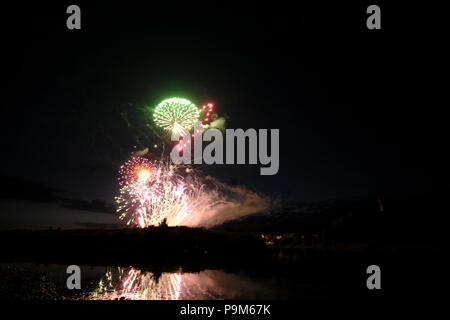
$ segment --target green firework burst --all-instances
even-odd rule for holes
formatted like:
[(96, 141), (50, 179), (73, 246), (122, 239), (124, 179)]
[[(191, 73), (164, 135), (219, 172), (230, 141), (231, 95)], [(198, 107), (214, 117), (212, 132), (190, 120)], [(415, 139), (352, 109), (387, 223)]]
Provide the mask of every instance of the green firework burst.
[(184, 129), (188, 130), (192, 128), (195, 122), (199, 117), (199, 110), (193, 103), (188, 100), (180, 98), (171, 98), (161, 102), (156, 108), (153, 115), (156, 125), (167, 130), (173, 131), (178, 130)]

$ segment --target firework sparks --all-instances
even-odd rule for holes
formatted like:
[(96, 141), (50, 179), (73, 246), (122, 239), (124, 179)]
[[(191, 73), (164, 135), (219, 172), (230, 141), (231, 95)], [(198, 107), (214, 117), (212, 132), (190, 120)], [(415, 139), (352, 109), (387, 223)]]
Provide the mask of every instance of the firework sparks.
[(159, 185), (155, 183), (153, 178), (154, 174), (154, 169), (149, 159), (142, 157), (132, 157), (121, 166), (119, 172), (119, 177), (120, 195), (116, 199), (118, 206), (117, 210), (121, 219), (129, 218), (127, 224), (135, 223), (144, 228), (146, 224), (146, 205), (150, 199), (159, 193)]
[(203, 124), (206, 124), (210, 122), (211, 121), (211, 117), (214, 107), (213, 103), (209, 102), (204, 105), (203, 106), (199, 111), (200, 115), (200, 119), (202, 119)]
[(173, 133), (177, 133), (181, 135), (185, 130), (189, 130), (193, 127), (194, 123), (198, 120), (200, 112), (194, 104), (188, 100), (180, 98), (172, 98), (163, 101), (157, 106), (153, 114), (155, 123), (160, 127), (169, 130)]
[(143, 228), (154, 225), (159, 225), (164, 219), (169, 226), (183, 226), (197, 227), (201, 226), (209, 227), (237, 217), (268, 209), (270, 205), (267, 199), (242, 187), (230, 187), (209, 177), (203, 177), (190, 167), (186, 166), (175, 166), (167, 160), (157, 160), (153, 161), (142, 157), (133, 157), (120, 167), (119, 176), (120, 194), (116, 197), (117, 211), (120, 219), (125, 220), (128, 225), (135, 225)]
[(205, 270), (195, 273), (185, 273), (180, 269), (176, 272), (163, 272), (159, 274), (149, 271), (140, 270), (133, 267), (109, 267), (94, 288), (85, 296), (89, 300), (115, 300), (119, 299), (132, 300), (181, 300), (222, 299), (239, 299), (245, 297), (251, 296), (263, 299), (270, 299), (274, 293), (274, 288), (251, 279), (242, 274), (238, 275), (217, 270)]
[[(119, 170), (119, 179), (120, 193), (115, 199), (118, 207), (117, 211), (120, 219), (126, 221), (127, 225), (146, 227), (159, 224), (164, 220), (171, 226), (209, 227), (237, 217), (266, 209), (270, 206), (266, 199), (246, 189), (231, 188), (222, 183), (216, 183), (211, 179), (203, 179), (190, 167), (172, 165), (168, 159), (152, 161), (142, 156), (149, 155), (148, 148), (143, 152), (135, 152), (131, 158)], [(214, 104), (209, 102), (198, 108), (188, 100), (180, 98), (173, 98), (162, 101), (153, 112), (154, 121), (156, 125), (172, 133), (183, 135), (190, 131), (193, 137), (208, 128), (224, 128), (225, 120), (214, 113)], [(182, 138), (176, 145), (179, 152), (192, 146), (191, 138), (185, 142)], [(192, 130), (197, 120), (201, 126), (192, 134)], [(224, 190), (219, 192), (218, 184)], [(154, 144), (153, 148), (158, 149), (158, 145)]]
[(144, 177), (146, 181), (150, 178), (153, 168), (150, 160), (144, 157), (138, 156), (133, 156), (120, 167), (119, 172), (119, 185), (123, 186), (131, 181), (138, 181), (145, 182)]
[[(165, 219), (169, 226), (188, 224), (199, 214), (204, 210), (210, 209), (220, 201), (210, 193), (204, 191), (204, 186), (197, 182), (194, 170), (183, 170), (164, 161), (154, 161), (152, 164), (148, 158), (134, 157), (121, 166), (119, 179), (120, 193), (116, 200), (120, 219), (127, 220), (128, 225), (132, 224), (142, 227), (159, 224)], [(183, 176), (180, 172), (189, 173), (188, 177)]]

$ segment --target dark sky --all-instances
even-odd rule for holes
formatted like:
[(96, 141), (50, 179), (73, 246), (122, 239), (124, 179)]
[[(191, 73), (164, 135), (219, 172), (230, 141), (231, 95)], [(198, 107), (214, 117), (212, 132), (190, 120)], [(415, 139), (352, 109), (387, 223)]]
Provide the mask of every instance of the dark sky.
[(259, 166), (234, 166), (207, 168), (209, 172), (229, 182), (238, 182), (266, 193), (290, 199), (313, 200), (399, 192), (430, 192), (432, 184), (433, 151), (437, 144), (438, 129), (433, 124), (433, 109), (420, 104), (418, 97), (421, 91), (419, 72), (425, 59), (418, 41), (421, 30), (404, 23), (408, 13), (405, 8), (382, 7), (382, 30), (368, 31), (365, 26), (367, 4), (288, 7), (284, 5), (218, 8), (212, 5), (195, 7), (171, 5), (161, 8), (145, 2), (97, 3), (79, 2), (82, 12), (82, 30), (69, 32), (65, 25), (67, 4), (25, 5), (4, 8), (2, 22), (3, 80), (3, 98), (1, 135), (2, 159), (0, 175), (42, 183), (48, 187), (63, 190), (66, 196), (87, 200), (100, 199), (111, 202), (117, 190), (116, 171), (135, 146), (144, 148), (150, 143), (139, 107), (156, 104), (165, 98), (175, 96), (184, 97), (199, 105), (214, 100), (219, 114), (228, 116), (227, 128), (280, 128), (280, 172), (275, 176), (259, 176)]

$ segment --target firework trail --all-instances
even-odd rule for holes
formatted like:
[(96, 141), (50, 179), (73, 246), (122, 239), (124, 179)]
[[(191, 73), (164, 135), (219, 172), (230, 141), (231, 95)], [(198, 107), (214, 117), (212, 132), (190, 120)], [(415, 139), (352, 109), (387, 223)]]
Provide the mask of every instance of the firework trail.
[(119, 172), (119, 179), (120, 193), (116, 198), (118, 218), (126, 221), (128, 225), (135, 225), (143, 228), (154, 225), (159, 225), (164, 219), (169, 226), (211, 227), (231, 219), (268, 209), (271, 205), (269, 200), (243, 187), (229, 186), (210, 177), (203, 177), (189, 166), (174, 165), (168, 160), (152, 160), (142, 157), (132, 157), (121, 166)]
[(205, 125), (211, 122), (212, 112), (214, 107), (213, 103), (210, 102), (206, 104), (200, 109), (199, 110), (199, 120), (201, 120), (202, 124)]

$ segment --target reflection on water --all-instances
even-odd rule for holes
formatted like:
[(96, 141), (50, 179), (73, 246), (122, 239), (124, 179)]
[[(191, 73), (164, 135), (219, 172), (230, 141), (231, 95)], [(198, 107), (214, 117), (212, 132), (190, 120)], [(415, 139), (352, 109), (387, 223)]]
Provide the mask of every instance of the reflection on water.
[(183, 299), (187, 300), (224, 299), (320, 299), (340, 296), (335, 285), (323, 277), (323, 273), (304, 269), (281, 269), (264, 271), (262, 265), (260, 270), (240, 269), (229, 272), (219, 270), (205, 269), (199, 272), (185, 272), (181, 269), (175, 272), (159, 272), (154, 269), (110, 266), (91, 266), (81, 265), (82, 285), (82, 290), (69, 290), (66, 285), (67, 277), (66, 269), (67, 265), (58, 264), (6, 263), (0, 263), (0, 298), (25, 300), (42, 299), (57, 300), (61, 299), (80, 300), (113, 300), (117, 299), (138, 300), (170, 300)]
[(116, 299), (147, 300), (175, 300), (179, 299), (180, 293), (181, 275), (176, 273), (164, 273), (157, 277), (153, 272), (146, 272), (133, 268), (122, 268), (120, 267), (116, 269), (109, 268), (104, 277), (99, 281), (97, 289), (92, 292), (88, 297), (94, 300), (112, 300)]
[(181, 273), (183, 272), (172, 273), (164, 272), (159, 275), (149, 271), (143, 271), (132, 267), (126, 268), (119, 267), (117, 268), (108, 268), (107, 272), (98, 283), (96, 289), (89, 293), (86, 298), (94, 300), (112, 300), (116, 299), (145, 300), (168, 300), (191, 299), (240, 299), (244, 298), (265, 299), (274, 298), (274, 292), (270, 287), (251, 280), (241, 275), (231, 274), (218, 270), (205, 270), (198, 273)]

